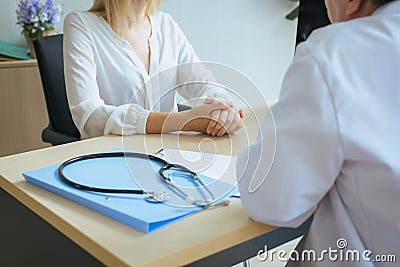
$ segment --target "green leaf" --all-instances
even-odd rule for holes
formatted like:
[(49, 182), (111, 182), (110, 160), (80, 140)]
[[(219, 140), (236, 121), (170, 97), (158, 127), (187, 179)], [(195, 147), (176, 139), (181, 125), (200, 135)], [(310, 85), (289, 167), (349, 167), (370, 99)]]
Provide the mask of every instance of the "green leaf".
[(285, 18), (289, 20), (293, 20), (297, 18), (298, 16), (299, 11), (299, 7), (296, 7), (295, 9), (288, 14), (287, 14)]

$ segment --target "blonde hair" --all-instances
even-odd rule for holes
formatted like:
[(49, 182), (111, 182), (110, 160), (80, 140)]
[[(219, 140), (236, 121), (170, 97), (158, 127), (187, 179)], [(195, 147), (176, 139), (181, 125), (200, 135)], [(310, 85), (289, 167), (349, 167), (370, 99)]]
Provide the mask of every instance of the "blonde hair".
[[(95, 0), (92, 6), (88, 11), (96, 14), (104, 18), (112, 28), (117, 34), (122, 35), (135, 23), (135, 15), (133, 11), (133, 7), (132, 0)], [(145, 12), (146, 15), (149, 16), (157, 12), (161, 4), (161, 0), (141, 0), (146, 1)]]

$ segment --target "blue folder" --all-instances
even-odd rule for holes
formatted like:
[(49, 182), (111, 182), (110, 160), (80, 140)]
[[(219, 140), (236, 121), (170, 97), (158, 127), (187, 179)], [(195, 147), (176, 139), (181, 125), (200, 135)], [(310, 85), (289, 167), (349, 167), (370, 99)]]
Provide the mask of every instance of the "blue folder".
[[(201, 210), (202, 208), (186, 203), (182, 196), (178, 194), (161, 180), (157, 173), (162, 164), (145, 159), (135, 158), (119, 158), (110, 158), (96, 159), (79, 162), (67, 167), (64, 172), (72, 180), (81, 184), (104, 188), (143, 189), (147, 191), (162, 191), (169, 192), (171, 196), (166, 203), (152, 203), (145, 200), (144, 195), (126, 194), (109, 194), (85, 191), (77, 189), (62, 182), (57, 173), (59, 164), (23, 173), (24, 178), (29, 182), (62, 196), (114, 219), (145, 233), (150, 232)], [(204, 182), (216, 197), (215, 203), (219, 202), (238, 192), (237, 187), (205, 176), (199, 175)], [(209, 198), (204, 189), (200, 189), (189, 180), (177, 178), (174, 182), (180, 186), (185, 192), (197, 199)]]

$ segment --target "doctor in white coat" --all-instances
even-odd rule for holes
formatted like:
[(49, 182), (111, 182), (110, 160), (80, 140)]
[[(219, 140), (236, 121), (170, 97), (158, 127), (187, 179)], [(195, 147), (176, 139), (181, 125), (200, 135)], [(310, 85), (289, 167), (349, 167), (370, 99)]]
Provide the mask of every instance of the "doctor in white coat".
[[(239, 157), (237, 169), (242, 202), (251, 217), (256, 221), (277, 226), (297, 227), (314, 213), (314, 217), (311, 227), (290, 259), (295, 266), (399, 266), (400, 256), (400, 0), (325, 0), (329, 16), (333, 24), (313, 32), (307, 41), (298, 46), (294, 59), (283, 81), (280, 100), (271, 110), (275, 120), (277, 142), (275, 154), (271, 169), (265, 168), (272, 153), (262, 148), (269, 147), (274, 126), (269, 123), (263, 124), (257, 143), (244, 150)], [(252, 181), (259, 181), (259, 185), (252, 185)]]

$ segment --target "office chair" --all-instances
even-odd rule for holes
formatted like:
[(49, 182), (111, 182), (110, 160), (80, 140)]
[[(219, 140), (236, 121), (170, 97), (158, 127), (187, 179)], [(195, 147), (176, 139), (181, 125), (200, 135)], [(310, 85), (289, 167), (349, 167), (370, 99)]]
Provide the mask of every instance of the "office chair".
[(306, 40), (313, 30), (322, 26), (326, 26), (326, 25), (330, 24), (324, 0), (300, 0), (299, 9), (297, 29), (296, 40), (296, 45)]
[(34, 45), (44, 94), (46, 103), (49, 121), (49, 125), (42, 132), (42, 139), (44, 142), (51, 143), (53, 146), (80, 140), (80, 134), (72, 119), (67, 99), (64, 76), (63, 49), (63, 36), (61, 33), (60, 35), (56, 35), (38, 38), (34, 41)]

